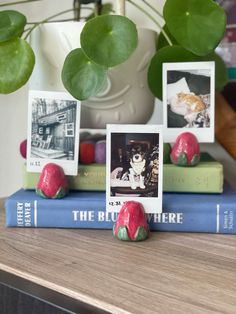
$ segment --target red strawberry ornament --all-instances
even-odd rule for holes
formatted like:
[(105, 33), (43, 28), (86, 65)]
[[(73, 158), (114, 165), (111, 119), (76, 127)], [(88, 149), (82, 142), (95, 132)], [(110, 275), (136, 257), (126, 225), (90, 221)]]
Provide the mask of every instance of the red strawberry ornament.
[(20, 147), (19, 148), (21, 156), (25, 159), (26, 159), (27, 151), (27, 141), (26, 139), (24, 140), (20, 143)]
[(143, 207), (141, 203), (134, 201), (125, 202), (120, 211), (116, 222), (113, 228), (113, 235), (119, 239), (125, 241), (140, 241), (144, 240), (148, 237), (149, 233), (149, 228)]
[(195, 166), (200, 160), (200, 149), (198, 141), (195, 135), (189, 132), (185, 132), (180, 134), (177, 138), (175, 143), (172, 148), (171, 155), (171, 160), (173, 164), (180, 166)]
[(53, 163), (49, 163), (44, 166), (44, 167), (40, 175), (38, 183), (36, 189), (36, 193), (40, 196), (44, 198), (63, 198), (68, 192), (68, 182), (67, 178), (64, 173), (63, 169), (58, 165)]

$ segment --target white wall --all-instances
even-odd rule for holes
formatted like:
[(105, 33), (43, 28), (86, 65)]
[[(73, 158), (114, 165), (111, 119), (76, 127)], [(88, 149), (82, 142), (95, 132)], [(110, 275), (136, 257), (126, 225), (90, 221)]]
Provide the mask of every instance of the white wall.
[[(16, 191), (22, 184), (21, 171), (24, 160), (19, 153), (19, 143), (27, 137), (27, 99), (28, 87), (27, 85), (16, 92), (9, 95), (0, 95), (0, 197), (6, 196)], [(29, 22), (34, 21), (39, 21), (58, 12), (71, 8), (72, 1), (45, 0), (33, 3), (10, 6), (7, 8), (10, 9), (19, 10), (26, 15)], [(127, 16), (133, 19), (138, 25), (155, 29), (157, 29), (154, 23), (153, 23), (142, 13), (128, 3), (127, 6)], [(154, 5), (157, 9), (161, 10), (164, 2), (164, 0), (155, 0), (149, 1), (148, 2)], [(65, 18), (69, 18), (71, 14), (67, 14), (62, 17)], [(115, 5), (116, 1), (103, 1), (106, 2), (111, 2)], [(142, 1), (134, 0), (138, 5)], [(158, 18), (160, 23), (161, 20)], [(12, 2), (8, 0), (7, 2)]]

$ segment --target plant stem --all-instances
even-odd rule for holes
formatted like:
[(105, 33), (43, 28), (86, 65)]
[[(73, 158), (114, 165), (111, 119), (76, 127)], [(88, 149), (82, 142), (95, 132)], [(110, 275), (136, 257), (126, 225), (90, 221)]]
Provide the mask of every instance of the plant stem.
[(31, 33), (35, 28), (41, 24), (45, 23), (54, 18), (63, 14), (74, 11), (74, 9), (69, 9), (64, 11), (63, 11), (47, 18), (39, 22), (35, 23), (33, 27), (29, 30), (27, 34), (26, 34), (24, 39), (26, 40)]
[(135, 2), (131, 0), (126, 0), (129, 2), (141, 11), (147, 16), (156, 24), (159, 29), (163, 34), (167, 41), (170, 46), (172, 46), (173, 45), (171, 41), (171, 40), (167, 34), (156, 19), (154, 19), (152, 15), (143, 8), (135, 3)]
[(15, 5), (24, 3), (33, 2), (37, 2), (42, 0), (23, 0), (21, 1), (17, 1), (8, 3), (4, 3), (0, 4), (0, 7), (7, 6)]
[(79, 0), (74, 0), (73, 4), (74, 12), (74, 19), (77, 21), (81, 20), (80, 19), (81, 5)]
[(153, 6), (145, 0), (142, 1), (151, 9), (161, 18), (163, 19), (163, 17), (161, 13)]
[(96, 0), (95, 3), (95, 16), (101, 15), (102, 7), (102, 0)]
[[(42, 22), (45, 24), (48, 23), (61, 22), (74, 21), (74, 18), (70, 18), (72, 19), (62, 19), (56, 20), (50, 21), (52, 20), (46, 21)], [(27, 22), (26, 25), (30, 25), (41, 24), (41, 22)], [(26, 31), (31, 29), (31, 27), (30, 27), (27, 29), (23, 31), (26, 32)]]
[(124, 16), (125, 16), (125, 0), (116, 0), (117, 4), (117, 14)]
[(28, 28), (24, 30), (23, 33), (24, 33), (30, 30), (32, 28)]

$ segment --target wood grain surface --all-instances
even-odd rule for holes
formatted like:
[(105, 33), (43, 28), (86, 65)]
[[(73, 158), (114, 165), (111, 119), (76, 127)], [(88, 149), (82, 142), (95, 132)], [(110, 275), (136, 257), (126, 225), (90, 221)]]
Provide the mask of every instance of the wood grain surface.
[(126, 243), (118, 241), (112, 237), (111, 231), (99, 230), (78, 230), (5, 228), (4, 210), (0, 210), (0, 270), (6, 271), (71, 297), (114, 313), (229, 313), (236, 314), (236, 237), (232, 235), (168, 233), (152, 233), (148, 241), (137, 243)]

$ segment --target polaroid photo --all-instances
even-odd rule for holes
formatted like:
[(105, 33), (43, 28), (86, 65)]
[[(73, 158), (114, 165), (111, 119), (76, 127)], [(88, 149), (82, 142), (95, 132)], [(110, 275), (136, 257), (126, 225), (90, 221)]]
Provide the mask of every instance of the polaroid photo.
[(215, 62), (185, 62), (181, 63), (163, 63), (163, 130), (164, 142), (175, 142), (177, 136), (181, 133), (188, 131), (196, 135), (199, 142), (214, 142), (214, 127), (215, 105)]
[(27, 171), (32, 172), (41, 172), (43, 168), (46, 164), (51, 162), (57, 164), (62, 167), (66, 175), (77, 175), (78, 165), (79, 143), (80, 111), (81, 106), (79, 101), (75, 100), (72, 96), (67, 93), (63, 92), (35, 91), (29, 91), (28, 110), (28, 123), (27, 146)]
[(142, 204), (146, 213), (162, 213), (162, 203), (163, 151), (163, 147), (162, 126), (156, 125), (147, 125), (107, 125), (106, 174), (106, 207), (108, 212), (119, 212), (125, 201), (136, 200)]

